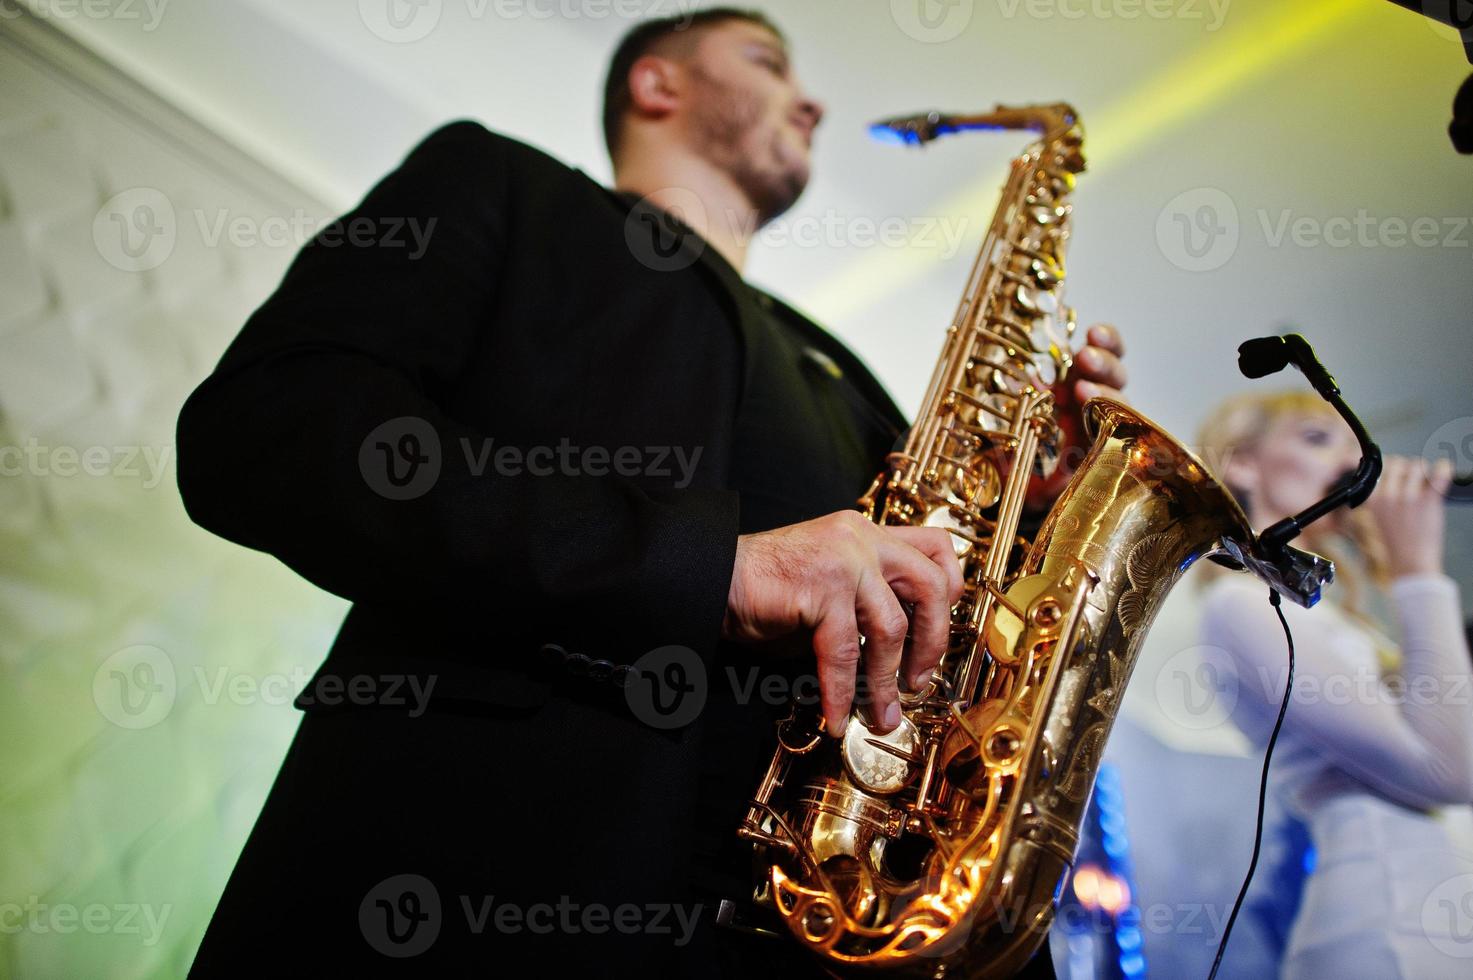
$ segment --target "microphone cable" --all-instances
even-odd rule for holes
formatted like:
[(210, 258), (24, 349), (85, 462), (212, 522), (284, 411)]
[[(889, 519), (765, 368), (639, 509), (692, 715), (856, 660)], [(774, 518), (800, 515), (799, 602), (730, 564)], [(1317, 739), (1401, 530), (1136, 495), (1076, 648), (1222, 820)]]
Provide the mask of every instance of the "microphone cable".
[(1282, 612), (1280, 593), (1270, 588), (1270, 601), (1282, 626), (1287, 641), (1289, 666), (1285, 689), (1274, 728), (1267, 745), (1261, 774), (1254, 844), (1249, 867), (1218, 946), (1208, 979), (1215, 980), (1226, 950), (1230, 935), (1257, 867), (1261, 848), (1265, 815), (1267, 784), (1271, 759), (1283, 722), (1290, 699), (1294, 675), (1295, 661), (1294, 643), (1291, 630)]

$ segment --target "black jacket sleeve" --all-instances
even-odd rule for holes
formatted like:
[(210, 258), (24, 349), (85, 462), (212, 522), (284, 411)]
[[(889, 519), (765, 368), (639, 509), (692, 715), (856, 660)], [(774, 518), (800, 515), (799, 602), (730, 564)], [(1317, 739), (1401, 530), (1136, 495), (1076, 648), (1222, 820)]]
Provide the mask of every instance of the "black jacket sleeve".
[[(736, 551), (738, 495), (710, 479), (679, 489), (616, 475), (503, 476), (460, 450), (463, 444), (483, 445), (486, 434), (451, 416), (466, 364), (497, 330), (527, 327), (494, 322), (496, 290), (507, 288), (514, 175), (508, 165), (511, 143), (472, 123), (456, 123), (433, 133), (355, 209), (301, 250), (277, 291), (249, 319), (214, 371), (187, 399), (177, 424), (178, 484), (187, 512), (195, 522), (229, 540), (273, 554), (316, 585), (358, 603), (485, 603), (600, 620), (643, 642), (710, 648), (718, 634)], [(664, 404), (686, 406), (683, 437), (695, 445), (728, 446), (741, 370), (739, 342), (730, 330), (693, 331), (670, 324), (651, 326), (650, 345), (683, 344), (692, 367), (658, 383)], [(390, 461), (412, 480), (402, 487), (386, 480)], [(419, 250), (408, 230), (415, 221), (428, 238)]]

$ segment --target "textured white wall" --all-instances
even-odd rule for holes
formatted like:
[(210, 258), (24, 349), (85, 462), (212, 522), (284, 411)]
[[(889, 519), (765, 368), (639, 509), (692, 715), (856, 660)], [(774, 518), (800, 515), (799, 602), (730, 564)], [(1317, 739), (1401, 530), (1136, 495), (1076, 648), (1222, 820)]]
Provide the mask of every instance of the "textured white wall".
[(221, 212), (253, 223), (313, 201), (261, 197), (237, 173), (217, 170), (109, 100), (117, 96), (25, 55), (0, 35), (0, 595), (0, 903), (0, 977), (182, 977), (299, 718), (288, 702), (328, 645), (346, 604), (307, 586), (273, 559), (217, 540), (188, 521), (176, 491), (172, 438), (179, 405), (283, 271), (292, 248), (236, 248), (207, 234)]

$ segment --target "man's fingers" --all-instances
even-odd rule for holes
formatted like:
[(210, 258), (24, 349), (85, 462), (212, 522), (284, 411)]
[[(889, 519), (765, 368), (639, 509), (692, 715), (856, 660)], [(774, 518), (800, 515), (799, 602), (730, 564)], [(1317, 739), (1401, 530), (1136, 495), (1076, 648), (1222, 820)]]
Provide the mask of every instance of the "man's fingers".
[[(912, 606), (909, 639), (903, 651), (901, 666), (907, 686), (913, 691), (923, 687), (948, 646), (951, 620), (950, 608), (960, 598), (963, 587), (961, 567), (947, 532), (926, 528), (893, 528), (895, 541), (881, 552), (881, 561), (886, 567), (887, 580), (897, 596)], [(922, 552), (924, 560), (916, 563), (911, 549)]]
[(853, 604), (840, 601), (830, 605), (815, 629), (813, 643), (818, 668), (821, 709), (829, 734), (837, 738), (843, 733), (854, 698), (856, 669), (860, 658), (859, 632)]
[(1422, 478), (1418, 467), (1412, 467), (1406, 457), (1395, 456), (1399, 498), (1406, 501), (1411, 501), (1420, 496), (1418, 482)]
[(1105, 397), (1119, 400), (1123, 400), (1123, 394), (1119, 389), (1107, 386), (1100, 385), (1093, 382), (1080, 380), (1075, 382), (1074, 387), (1075, 397), (1081, 404), (1095, 397)]
[(1427, 470), (1427, 480), (1432, 491), (1439, 496), (1446, 496), (1451, 485), (1454, 474), (1454, 468), (1451, 458), (1441, 457)]
[(1127, 382), (1127, 373), (1121, 358), (1113, 352), (1101, 347), (1089, 346), (1080, 351), (1075, 359), (1074, 372), (1077, 379), (1091, 381), (1101, 385), (1117, 388), (1124, 388)]
[(1392, 455), (1385, 458), (1383, 466), (1381, 481), (1385, 488), (1384, 499), (1389, 503), (1394, 503), (1405, 499), (1407, 490), (1406, 474), (1401, 457)]
[(881, 529), (891, 537), (920, 552), (938, 567), (946, 577), (946, 593), (948, 604), (953, 604), (962, 596), (963, 580), (960, 562), (957, 557), (950, 533), (938, 528), (887, 526)]
[(1087, 331), (1086, 340), (1088, 345), (1099, 347), (1109, 351), (1118, 357), (1123, 356), (1125, 352), (1123, 341), (1119, 332), (1112, 324), (1093, 324)]
[(861, 578), (856, 596), (856, 616), (859, 629), (864, 638), (863, 656), (865, 676), (870, 697), (867, 712), (870, 723), (885, 732), (892, 730), (899, 721), (898, 685), (896, 677), (910, 624), (905, 612), (888, 583), (873, 574)]
[[(901, 670), (911, 691), (919, 690), (927, 683), (948, 646), (951, 620), (948, 608), (932, 603), (916, 602), (914, 606), (911, 622), (911, 632), (903, 651)], [(896, 593), (906, 600), (910, 597), (901, 594), (903, 586), (896, 586)]]

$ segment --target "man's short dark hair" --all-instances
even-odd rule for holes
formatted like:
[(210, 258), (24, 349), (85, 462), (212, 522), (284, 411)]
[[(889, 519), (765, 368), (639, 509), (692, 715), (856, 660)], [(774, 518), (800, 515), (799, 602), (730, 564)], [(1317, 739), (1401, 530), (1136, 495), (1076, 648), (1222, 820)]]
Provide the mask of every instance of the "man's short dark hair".
[(637, 61), (654, 50), (665, 39), (735, 20), (744, 21), (765, 28), (785, 42), (783, 33), (761, 11), (732, 7), (713, 7), (642, 22), (627, 32), (616, 49), (611, 61), (605, 85), (603, 112), (604, 137), (611, 159), (615, 155), (620, 141), (623, 115), (632, 106), (632, 96), (628, 82), (629, 71)]

